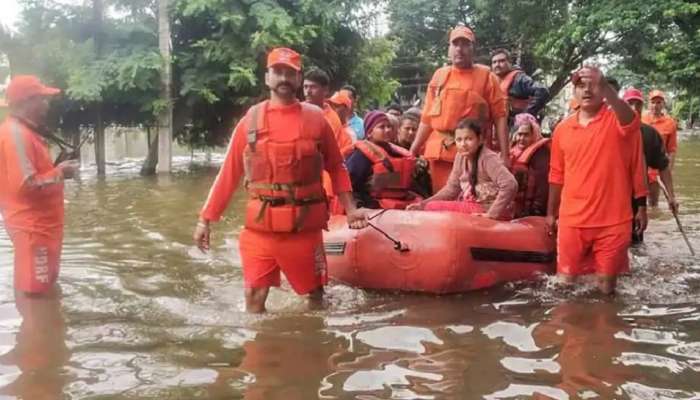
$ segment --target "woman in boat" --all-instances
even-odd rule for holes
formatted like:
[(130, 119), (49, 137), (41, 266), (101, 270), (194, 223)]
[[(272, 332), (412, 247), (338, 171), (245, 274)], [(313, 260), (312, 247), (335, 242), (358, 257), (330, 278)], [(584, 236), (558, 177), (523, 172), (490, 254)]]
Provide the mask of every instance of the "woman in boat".
[(518, 190), (514, 205), (514, 213), (516, 218), (528, 216), (546, 216), (549, 186), (548, 180), (550, 156), (550, 139), (543, 138), (540, 127), (535, 117), (526, 113), (522, 113), (515, 116), (514, 131), (514, 139), (510, 150), (512, 171), (518, 183)]
[(392, 143), (395, 139), (394, 127), (386, 114), (379, 111), (372, 111), (366, 115), (364, 122), (366, 139), (355, 143), (352, 151), (345, 161), (351, 180), (354, 195), (359, 207), (374, 208), (386, 208), (403, 209), (407, 205), (421, 199), (411, 189), (416, 160), (409, 151)]
[(398, 132), (396, 140), (396, 144), (406, 149), (410, 149), (415, 137), (420, 121), (420, 117), (412, 113), (407, 112), (402, 115), (399, 119), (399, 123)]
[(451, 172), (446, 185), (432, 197), (412, 205), (407, 209), (416, 210), (441, 211), (452, 211), (480, 215), (494, 219), (506, 220), (512, 218), (512, 204), (517, 191), (517, 183), (515, 179), (502, 162), (498, 154), (484, 146), (480, 124), (476, 119), (466, 118), (459, 122), (455, 131), (455, 141), (458, 152)]

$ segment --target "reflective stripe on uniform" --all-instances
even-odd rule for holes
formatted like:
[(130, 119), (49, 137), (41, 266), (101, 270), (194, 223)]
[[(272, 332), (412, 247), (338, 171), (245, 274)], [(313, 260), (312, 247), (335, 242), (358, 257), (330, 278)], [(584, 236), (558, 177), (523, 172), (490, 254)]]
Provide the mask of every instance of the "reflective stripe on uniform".
[(22, 173), (24, 182), (25, 181), (37, 173), (29, 159), (27, 155), (25, 143), (20, 126), (15, 122), (13, 121), (10, 123), (11, 131), (17, 152), (17, 155)]
[(63, 181), (62, 180), (61, 176), (56, 175), (58, 176), (54, 176), (43, 179), (36, 179), (32, 177), (29, 178), (28, 184), (31, 186), (41, 188), (49, 185), (61, 183)]

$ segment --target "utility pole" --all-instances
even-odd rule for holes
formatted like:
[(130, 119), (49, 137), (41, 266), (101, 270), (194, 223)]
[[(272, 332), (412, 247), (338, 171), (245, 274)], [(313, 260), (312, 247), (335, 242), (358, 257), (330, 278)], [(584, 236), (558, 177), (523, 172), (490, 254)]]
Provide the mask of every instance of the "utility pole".
[[(105, 166), (106, 162), (105, 151), (105, 134), (103, 117), (102, 112), (102, 99), (95, 104), (95, 123), (94, 128), (95, 138), (95, 160), (97, 167), (98, 176), (105, 176), (106, 170)], [(102, 55), (102, 27), (104, 11), (103, 6), (103, 0), (93, 0), (93, 36), (95, 45), (96, 57), (99, 61)]]
[(159, 48), (161, 56), (163, 60), (163, 69), (161, 75), (161, 98), (166, 105), (160, 112), (158, 119), (158, 157), (157, 172), (162, 173), (170, 173), (172, 165), (172, 146), (173, 134), (172, 130), (173, 112), (172, 89), (171, 50), (171, 43), (170, 24), (168, 6), (169, 0), (158, 0), (158, 26)]

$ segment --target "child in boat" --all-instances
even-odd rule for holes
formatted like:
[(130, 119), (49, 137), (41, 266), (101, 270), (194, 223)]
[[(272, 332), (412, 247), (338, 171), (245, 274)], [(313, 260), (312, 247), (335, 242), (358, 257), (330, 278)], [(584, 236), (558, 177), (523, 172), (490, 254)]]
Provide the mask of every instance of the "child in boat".
[(412, 175), (415, 168), (415, 159), (409, 151), (391, 143), (395, 138), (394, 127), (386, 114), (379, 111), (372, 111), (365, 116), (364, 124), (366, 139), (355, 143), (352, 150), (345, 163), (351, 179), (354, 196), (358, 203), (358, 207), (375, 208), (402, 208), (416, 200), (416, 195), (410, 190), (412, 183)]
[(500, 156), (484, 145), (480, 125), (476, 119), (466, 118), (459, 122), (455, 131), (455, 141), (458, 152), (452, 170), (445, 186), (433, 196), (418, 203), (410, 205), (407, 209), (414, 210), (443, 211), (452, 211), (485, 216), (490, 218), (506, 220), (512, 218), (512, 204), (517, 191), (517, 183), (514, 177), (502, 162)]

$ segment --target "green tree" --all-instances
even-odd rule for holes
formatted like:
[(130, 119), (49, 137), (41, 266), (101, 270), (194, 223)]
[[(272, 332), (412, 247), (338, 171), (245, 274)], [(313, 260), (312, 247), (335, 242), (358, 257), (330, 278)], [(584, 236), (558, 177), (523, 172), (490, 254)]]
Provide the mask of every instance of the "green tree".
[[(191, 121), (181, 138), (191, 143), (202, 144), (216, 144), (227, 138), (236, 117), (241, 115), (244, 108), (260, 98), (265, 91), (263, 82), (265, 55), (270, 48), (277, 46), (291, 47), (303, 54), (305, 66), (317, 66), (330, 73), (335, 88), (346, 82), (356, 84), (364, 102), (385, 102), (397, 84), (386, 77), (393, 55), (392, 46), (386, 41), (368, 38), (357, 28), (358, 24), (349, 10), (350, 4), (361, 6), (365, 1), (347, 2), (319, 0), (261, 1), (175, 0), (173, 26), (176, 84), (179, 96), (176, 106), (176, 126), (183, 126), (182, 121)], [(372, 70), (372, 77), (357, 72), (368, 68)]]
[(55, 109), (54, 124), (68, 135), (76, 135), (80, 128), (94, 129), (94, 110), (98, 104), (102, 107), (104, 124), (137, 125), (147, 125), (152, 123), (158, 102), (158, 78), (162, 65), (158, 50), (153, 17), (145, 13), (118, 19), (105, 17), (100, 33), (101, 41), (101, 57), (96, 57), (94, 20), (90, 5), (69, 5), (49, 0), (24, 0), (22, 16), (16, 35), (6, 34), (0, 44), (0, 50), (9, 56), (12, 74), (28, 73), (37, 74), (49, 83), (64, 89), (65, 95), (58, 100)]
[(398, 58), (402, 60), (414, 60), (418, 69), (428, 66), (429, 71), (446, 61), (447, 33), (454, 25), (463, 24), (474, 28), (477, 38), (478, 61), (488, 63), (490, 50), (496, 47), (506, 47), (518, 56), (525, 71), (531, 73), (536, 69), (543, 71), (550, 81), (550, 92), (555, 96), (569, 81), (571, 72), (589, 59), (617, 59), (631, 70), (648, 75), (655, 73), (669, 77), (678, 82), (692, 80), (697, 84), (698, 68), (698, 4), (692, 1), (676, 0), (643, 1), (587, 0), (561, 0), (496, 2), (484, 0), (389, 0), (391, 28), (392, 35), (399, 40)]
[[(366, 104), (387, 102), (397, 84), (387, 76), (394, 54), (394, 43), (388, 40), (369, 36), (370, 30), (364, 29), (368, 15), (353, 13), (353, 9), (373, 10), (370, 1), (282, 0), (170, 0), (170, 11), (173, 58), (174, 129), (177, 140), (195, 146), (221, 144), (229, 137), (233, 124), (248, 106), (266, 95), (263, 81), (266, 52), (275, 45), (291, 47), (303, 54), (305, 66), (317, 65), (332, 75), (334, 89), (345, 83), (356, 84)], [(100, 25), (96, 27), (91, 4), (66, 4), (57, 0), (21, 0), (23, 7), (20, 29), (16, 35), (0, 35), (0, 51), (9, 55), (13, 73), (36, 73), (50, 83), (65, 89), (65, 95), (56, 106), (58, 126), (68, 132), (95, 128), (94, 114), (98, 109), (102, 111), (104, 124), (154, 126), (157, 113), (167, 105), (159, 98), (160, 78), (164, 64), (158, 50), (157, 2), (153, 0), (101, 0), (106, 12)]]

